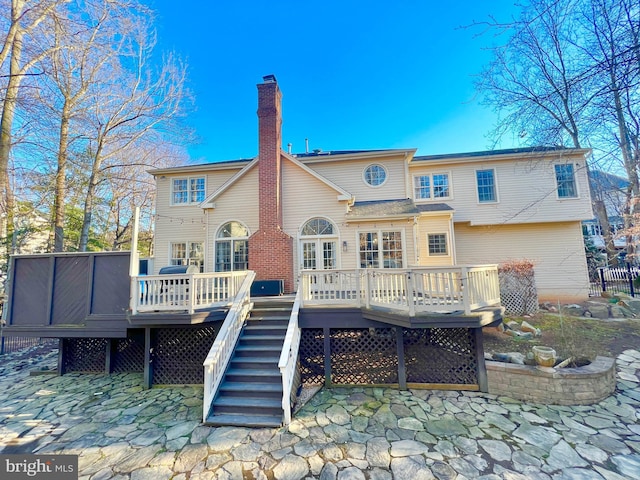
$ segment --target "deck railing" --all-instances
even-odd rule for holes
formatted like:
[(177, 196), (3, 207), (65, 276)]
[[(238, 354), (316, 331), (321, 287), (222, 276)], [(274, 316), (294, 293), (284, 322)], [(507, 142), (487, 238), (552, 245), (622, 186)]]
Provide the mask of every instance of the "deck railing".
[(135, 276), (131, 277), (131, 310), (133, 315), (140, 312), (163, 311), (186, 311), (193, 314), (194, 310), (228, 305), (237, 293), (241, 284), (245, 280), (246, 272), (219, 272), (188, 274)]
[(223, 377), (228, 363), (233, 353), (236, 344), (246, 319), (250, 312), (251, 308), (250, 289), (255, 277), (255, 272), (246, 270), (243, 274), (243, 281), (239, 287), (236, 295), (219, 332), (203, 364), (204, 370), (203, 421), (206, 421), (213, 399)]
[(424, 267), (405, 270), (395, 269), (378, 269), (303, 271), (301, 275), (302, 296), (301, 301), (303, 306), (337, 305), (386, 308), (408, 312), (411, 316), (421, 312), (442, 312), (463, 311), (467, 314), (476, 309), (501, 303), (500, 298), (497, 265), (480, 265), (478, 266)]
[(286, 334), (278, 365), (282, 378), (283, 391), (282, 406), (284, 413), (284, 424), (287, 425), (291, 422), (291, 399), (294, 381), (297, 370), (297, 361), (301, 335), (301, 331), (298, 324), (298, 319), (301, 300), (301, 290), (298, 289), (294, 302), (288, 325)]

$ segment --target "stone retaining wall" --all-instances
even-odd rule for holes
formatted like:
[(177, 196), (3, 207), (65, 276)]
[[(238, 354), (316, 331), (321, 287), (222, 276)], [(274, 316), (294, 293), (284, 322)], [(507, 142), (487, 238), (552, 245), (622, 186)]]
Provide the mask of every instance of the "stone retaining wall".
[(611, 358), (598, 356), (590, 365), (576, 368), (564, 368), (560, 369), (521, 365), (491, 361), (486, 361), (486, 366), (488, 381), (488, 389), (490, 394), (507, 396), (519, 400), (545, 404), (568, 405), (583, 405), (596, 403), (612, 394), (615, 389), (615, 361)]

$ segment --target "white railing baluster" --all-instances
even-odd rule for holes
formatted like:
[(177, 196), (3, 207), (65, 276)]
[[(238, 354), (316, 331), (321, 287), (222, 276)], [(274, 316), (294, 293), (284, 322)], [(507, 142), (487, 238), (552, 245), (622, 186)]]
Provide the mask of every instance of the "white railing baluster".
[[(203, 421), (206, 421), (214, 396), (221, 381), (245, 321), (251, 309), (250, 289), (255, 277), (255, 272), (248, 271), (243, 274), (244, 280), (230, 307), (222, 326), (203, 364), (204, 372)], [(230, 280), (229, 275), (226, 280)]]
[(393, 308), (413, 314), (421, 312), (448, 312), (462, 310), (466, 313), (485, 306), (500, 305), (497, 265), (482, 265), (480, 266), (418, 267), (407, 270), (389, 269), (378, 269), (307, 271), (301, 271), (301, 305), (306, 306), (337, 305), (347, 305), (366, 308), (379, 307)]
[(301, 335), (301, 331), (298, 324), (298, 319), (302, 296), (302, 290), (299, 288), (294, 302), (278, 364), (278, 367), (281, 373), (283, 389), (282, 404), (284, 415), (284, 425), (290, 424), (291, 420), (291, 398), (296, 368)]

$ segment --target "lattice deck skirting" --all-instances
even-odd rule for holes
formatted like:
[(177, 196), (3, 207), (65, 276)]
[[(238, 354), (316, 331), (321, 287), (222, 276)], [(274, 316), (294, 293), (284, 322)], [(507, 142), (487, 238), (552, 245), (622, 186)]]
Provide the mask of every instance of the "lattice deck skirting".
[[(420, 384), (456, 386), (478, 389), (480, 372), (475, 329), (463, 328), (396, 329), (392, 328), (314, 329), (303, 329), (300, 348), (300, 368), (303, 384), (309, 385), (320, 384), (395, 385)], [(326, 382), (327, 371), (331, 381)], [(329, 332), (329, 341), (324, 337)], [(325, 366), (325, 358), (330, 359)], [(401, 342), (397, 339), (401, 333)]]
[[(152, 384), (203, 384), (204, 378), (203, 363), (215, 339), (220, 327), (220, 322), (209, 324), (171, 328), (152, 328), (150, 334), (151, 341), (150, 368)], [(84, 373), (141, 373), (145, 371), (145, 329), (130, 329), (127, 333), (127, 338), (119, 339), (91, 338), (70, 338), (62, 339), (61, 359), (60, 361), (61, 373), (79, 372)]]

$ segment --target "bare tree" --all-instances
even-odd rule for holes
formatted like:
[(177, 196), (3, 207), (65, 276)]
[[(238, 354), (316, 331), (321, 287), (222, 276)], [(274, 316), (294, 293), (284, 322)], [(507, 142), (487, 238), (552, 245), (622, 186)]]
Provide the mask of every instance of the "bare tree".
[[(90, 121), (94, 127), (91, 144), (93, 154), (91, 170), (85, 201), (83, 226), (79, 248), (82, 252), (86, 249), (92, 217), (95, 192), (104, 172), (110, 168), (109, 162), (138, 163), (136, 158), (127, 158), (147, 142), (154, 141), (166, 142), (179, 131), (174, 126), (188, 95), (185, 89), (186, 67), (178, 58), (172, 55), (165, 57), (156, 71), (151, 66), (151, 55), (156, 40), (148, 24), (139, 20), (129, 27), (131, 32), (136, 32), (131, 37), (131, 51), (126, 63), (131, 66), (129, 70), (124, 68), (114, 73), (118, 81), (109, 85), (109, 90), (96, 91), (92, 99)], [(159, 130), (163, 132), (161, 140), (158, 134)]]
[[(593, 105), (593, 115), (606, 126), (600, 134), (603, 143), (613, 144), (612, 155), (619, 156), (629, 181), (627, 193), (627, 209), (625, 217), (625, 226), (628, 230), (640, 212), (640, 184), (638, 172), (640, 156), (640, 92), (638, 88), (640, 80), (640, 6), (636, 1), (626, 0), (592, 0), (582, 8), (589, 40), (584, 53), (591, 60), (599, 82), (599, 95)], [(634, 255), (634, 242), (630, 234), (627, 240), (628, 254)]]
[(29, 2), (25, 0), (11, 0), (11, 4), (3, 0), (2, 5), (6, 12), (10, 12), (9, 17), (4, 23), (7, 32), (0, 49), (0, 67), (6, 80), (0, 117), (0, 210), (1, 218), (8, 241), (7, 246), (9, 251), (14, 228), (15, 201), (11, 185), (9, 170), (13, 125), (21, 86), (25, 77), (29, 75), (36, 64), (52, 52), (53, 46), (40, 43), (41, 26), (55, 17), (57, 10), (70, 0), (45, 0)]
[[(586, 41), (595, 35), (584, 22), (583, 9), (593, 0), (533, 0), (523, 9), (519, 19), (507, 25), (494, 22), (488, 27), (512, 33), (508, 41), (494, 50), (494, 59), (480, 76), (477, 86), (484, 94), (485, 102), (503, 116), (492, 135), (497, 140), (507, 132), (517, 133), (525, 143), (539, 145), (567, 145), (577, 148), (592, 147), (604, 123), (603, 112), (595, 113), (594, 107), (606, 92), (610, 92), (612, 87), (608, 80), (603, 82), (601, 66), (589, 58)], [(609, 262), (616, 263), (616, 252), (604, 200), (595, 190), (591, 189), (592, 203), (596, 217), (602, 227)], [(594, 167), (595, 157), (590, 162), (589, 169)]]

